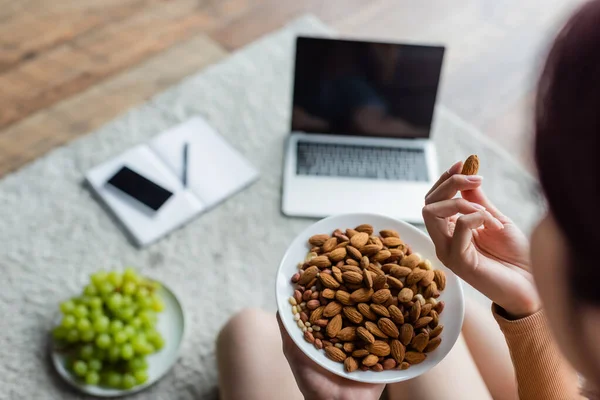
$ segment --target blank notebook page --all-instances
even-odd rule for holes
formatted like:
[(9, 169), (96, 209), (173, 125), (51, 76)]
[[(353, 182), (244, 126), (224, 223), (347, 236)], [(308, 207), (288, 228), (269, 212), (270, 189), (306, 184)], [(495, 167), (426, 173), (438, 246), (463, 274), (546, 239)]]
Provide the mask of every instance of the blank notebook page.
[(232, 147), (211, 127), (201, 117), (195, 117), (175, 127), (170, 129), (151, 140), (150, 145), (154, 151), (162, 160), (178, 177), (183, 178), (184, 152), (185, 143), (188, 143), (188, 168), (187, 175), (188, 189), (194, 193), (207, 209), (215, 205), (251, 183), (258, 177), (258, 172), (239, 152)]

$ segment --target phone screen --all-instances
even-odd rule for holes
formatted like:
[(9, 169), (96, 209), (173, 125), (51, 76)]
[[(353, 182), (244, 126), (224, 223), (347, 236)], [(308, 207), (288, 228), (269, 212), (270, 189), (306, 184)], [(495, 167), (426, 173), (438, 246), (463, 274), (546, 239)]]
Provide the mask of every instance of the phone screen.
[(107, 183), (156, 211), (174, 194), (146, 178), (127, 167), (122, 167)]

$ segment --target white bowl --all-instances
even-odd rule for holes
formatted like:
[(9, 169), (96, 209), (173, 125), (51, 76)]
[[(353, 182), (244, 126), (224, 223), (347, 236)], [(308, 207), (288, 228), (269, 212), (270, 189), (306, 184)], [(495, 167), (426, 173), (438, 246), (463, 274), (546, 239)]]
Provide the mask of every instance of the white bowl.
[[(392, 383), (412, 379), (428, 371), (440, 362), (449, 352), (454, 345), (460, 333), (464, 316), (464, 299), (462, 286), (459, 279), (437, 259), (433, 243), (425, 233), (407, 223), (384, 216), (372, 214), (345, 214), (322, 219), (306, 229), (296, 237), (286, 252), (280, 264), (276, 279), (276, 296), (279, 312), (285, 328), (298, 347), (310, 358), (322, 367), (335, 374), (356, 381), (370, 383)], [(379, 372), (358, 370), (351, 373), (345, 371), (342, 363), (335, 362), (327, 358), (323, 350), (318, 350), (304, 339), (303, 333), (294, 320), (289, 299), (294, 289), (290, 279), (297, 270), (297, 264), (303, 261), (309, 249), (308, 240), (312, 235), (325, 233), (330, 234), (336, 229), (353, 228), (364, 223), (373, 225), (375, 232), (385, 229), (395, 229), (401, 237), (414, 251), (432, 262), (434, 269), (443, 269), (447, 278), (447, 284), (439, 299), (445, 301), (445, 307), (439, 322), (445, 326), (441, 335), (442, 341), (439, 347), (428, 355), (426, 360), (405, 370), (390, 370)]]

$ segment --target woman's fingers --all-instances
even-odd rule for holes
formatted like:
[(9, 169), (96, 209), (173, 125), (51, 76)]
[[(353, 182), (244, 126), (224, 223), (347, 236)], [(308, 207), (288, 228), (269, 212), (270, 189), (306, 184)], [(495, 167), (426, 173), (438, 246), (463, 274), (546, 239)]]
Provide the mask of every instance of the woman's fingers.
[(428, 192), (426, 195), (426, 197), (440, 185), (449, 178), (453, 175), (458, 173), (461, 171), (463, 163), (462, 161), (458, 161), (450, 167), (447, 171), (442, 174), (438, 180), (432, 187)]
[(459, 191), (473, 190), (479, 187), (482, 181), (482, 177), (473, 175), (471, 176), (456, 174), (448, 178), (426, 196), (425, 201), (426, 204), (430, 204), (436, 202), (453, 198)]
[(467, 249), (471, 246), (473, 237), (473, 229), (477, 229), (483, 225), (486, 229), (500, 230), (504, 228), (501, 222), (493, 216), (487, 211), (481, 210), (470, 214), (459, 217), (456, 222), (450, 246), (450, 254), (455, 257), (461, 257)]
[(499, 219), (504, 222), (506, 218), (490, 201), (484, 193), (482, 189), (479, 187), (473, 190), (466, 190), (461, 192), (462, 197), (471, 202), (479, 204), (483, 206), (495, 217)]
[(447, 249), (452, 234), (449, 230), (447, 218), (451, 217), (457, 214), (468, 214), (485, 209), (480, 205), (475, 203), (471, 203), (464, 199), (460, 198), (445, 200), (426, 205), (422, 211), (423, 216), (426, 227), (435, 245), (438, 252), (444, 253)]

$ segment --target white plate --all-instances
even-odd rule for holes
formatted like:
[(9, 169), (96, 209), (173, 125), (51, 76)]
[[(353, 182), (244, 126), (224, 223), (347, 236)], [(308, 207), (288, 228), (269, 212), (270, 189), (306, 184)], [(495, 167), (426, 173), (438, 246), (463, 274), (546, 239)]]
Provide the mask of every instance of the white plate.
[(173, 292), (162, 284), (158, 292), (165, 304), (164, 312), (157, 313), (158, 319), (156, 329), (163, 337), (166, 345), (158, 352), (146, 357), (148, 364), (148, 378), (147, 382), (127, 390), (114, 389), (93, 385), (88, 385), (82, 382), (65, 367), (67, 357), (54, 349), (51, 339), (50, 348), (52, 361), (57, 371), (62, 378), (71, 385), (84, 393), (100, 397), (113, 397), (122, 396), (138, 392), (148, 387), (163, 377), (174, 364), (178, 357), (179, 349), (184, 336), (185, 320), (183, 310), (179, 301)]
[[(331, 217), (321, 220), (309, 227), (295, 238), (282, 259), (276, 278), (276, 296), (279, 312), (284, 325), (293, 340), (307, 356), (321, 366), (335, 374), (356, 381), (371, 383), (390, 383), (404, 381), (417, 377), (437, 365), (448, 353), (455, 343), (460, 333), (464, 316), (464, 299), (462, 286), (459, 278), (437, 260), (433, 243), (425, 233), (407, 223), (383, 216), (372, 214), (345, 214)], [(430, 353), (425, 361), (406, 370), (390, 370), (379, 372), (358, 370), (349, 374), (345, 371), (342, 364), (328, 359), (323, 352), (304, 340), (303, 334), (294, 320), (288, 300), (293, 293), (293, 285), (290, 280), (292, 276), (297, 270), (297, 264), (303, 261), (309, 249), (307, 242), (312, 235), (325, 233), (330, 234), (336, 229), (353, 228), (364, 223), (371, 224), (377, 232), (384, 229), (395, 229), (401, 237), (414, 251), (432, 262), (434, 268), (443, 270), (447, 278), (447, 284), (439, 299), (445, 301), (445, 308), (440, 317), (440, 323), (444, 325), (441, 344), (436, 350)]]

